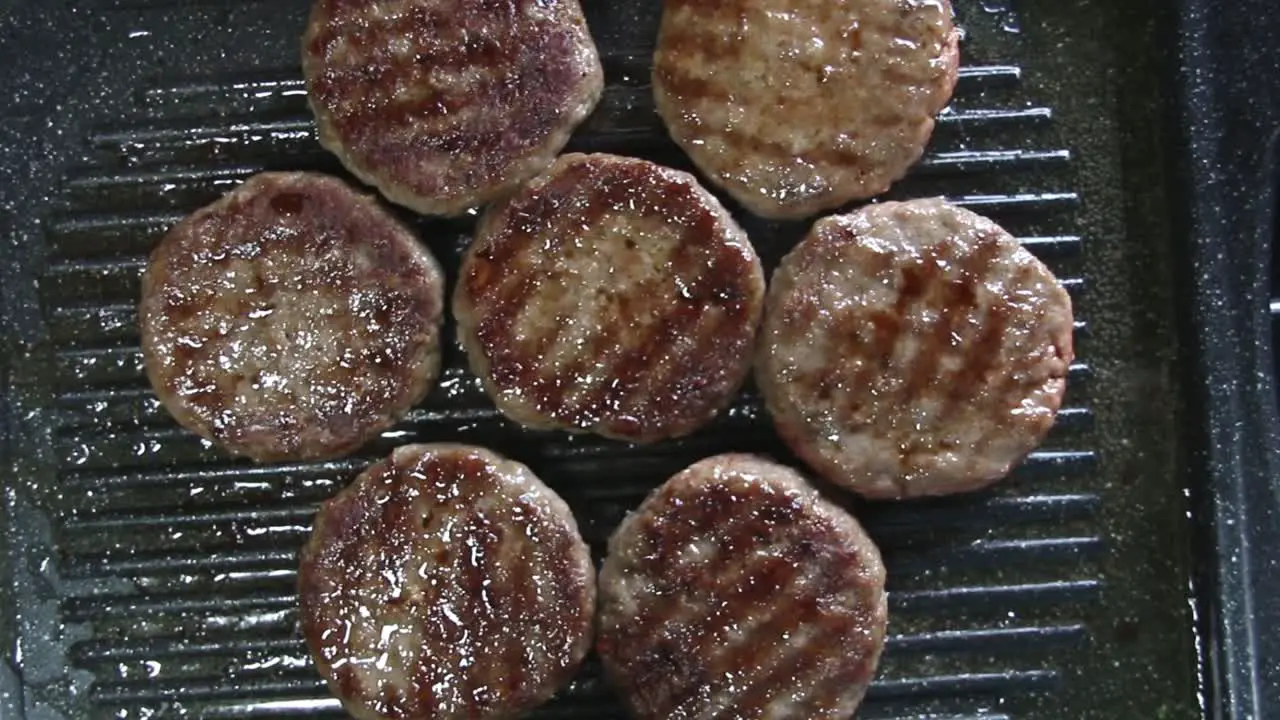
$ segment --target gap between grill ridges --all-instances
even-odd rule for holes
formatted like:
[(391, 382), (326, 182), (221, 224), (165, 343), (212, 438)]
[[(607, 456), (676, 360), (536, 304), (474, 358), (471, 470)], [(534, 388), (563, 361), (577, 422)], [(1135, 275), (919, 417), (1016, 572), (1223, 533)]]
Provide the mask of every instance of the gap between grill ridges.
[[(91, 137), (91, 143), (98, 147), (144, 147), (157, 149), (186, 146), (194, 142), (215, 142), (237, 136), (236, 144), (243, 144), (243, 135), (253, 135), (252, 142), (315, 138), (314, 122), (309, 114), (273, 120), (255, 120), (244, 118), (217, 125), (159, 126), (134, 128), (99, 133)], [(937, 123), (942, 126), (1024, 122), (1031, 125), (1052, 121), (1053, 113), (1050, 107), (970, 108), (958, 109), (951, 105), (938, 115)], [(92, 188), (113, 185), (128, 185), (190, 179), (178, 174), (166, 174), (143, 171), (110, 173), (85, 171), (68, 179), (70, 187)], [(662, 126), (658, 118), (646, 119), (645, 125), (594, 127), (599, 123), (613, 122), (607, 115), (592, 115), (583, 124), (583, 132), (607, 137), (611, 135), (658, 132)], [(616, 109), (630, 111), (635, 108), (628, 105)], [(607, 91), (606, 98), (620, 93)], [(634, 93), (635, 88), (624, 88), (625, 92)]]
[[(197, 436), (173, 422), (166, 420), (161, 424), (134, 424), (119, 426), (95, 424), (86, 426), (58, 422), (58, 430), (60, 438), (72, 442), (81, 439), (87, 442), (94, 437), (106, 437), (127, 442), (194, 440)], [(380, 437), (392, 439), (425, 427), (491, 421), (506, 425), (506, 417), (491, 404), (478, 407), (418, 408), (412, 411), (394, 427), (382, 433)], [(543, 457), (547, 459), (584, 459), (621, 453), (653, 455), (664, 448), (624, 446), (574, 437), (574, 444), (550, 446)], [(736, 402), (716, 419), (710, 429), (724, 430), (746, 423), (753, 425), (766, 413), (762, 400)], [(1058, 410), (1056, 424), (1061, 429), (1082, 429), (1091, 425), (1095, 414), (1090, 406), (1066, 406)], [(73, 399), (59, 396), (58, 403), (66, 405), (82, 402), (92, 403), (107, 400), (150, 396), (152, 392), (149, 386), (102, 390), (106, 395), (98, 400), (79, 396)], [(667, 447), (677, 453), (696, 443), (699, 438), (691, 436), (673, 441)], [(736, 413), (751, 413), (740, 418), (741, 422), (732, 422)], [(477, 396), (477, 401), (486, 402), (482, 396)]]
[[(95, 685), (90, 691), (91, 700), (98, 704), (127, 702), (235, 699), (250, 696), (260, 699), (291, 695), (295, 697), (302, 692), (316, 693), (316, 698), (327, 697), (323, 680), (316, 676), (299, 676), (291, 679), (242, 681), (222, 679), (191, 679), (157, 682), (153, 680), (117, 681)], [(1030, 691), (1047, 688), (1057, 684), (1059, 676), (1056, 670), (1013, 670), (996, 673), (952, 674), (909, 678), (875, 679), (866, 698), (870, 701), (949, 695), (988, 694), (1006, 690)], [(604, 688), (592, 688), (597, 693)]]
[[(323, 713), (332, 713), (336, 716), (346, 717), (339, 700), (329, 695), (318, 695), (311, 697), (282, 699), (262, 701), (242, 699), (203, 702), (197, 707), (183, 707), (192, 717), (240, 719), (251, 717), (273, 717), (281, 715), (315, 715)], [(962, 714), (929, 712), (922, 714), (901, 715), (896, 712), (888, 715), (877, 713), (874, 702), (863, 705), (858, 714), (859, 720), (1014, 720), (1005, 714), (982, 712)], [(585, 706), (585, 701), (576, 699), (571, 705), (559, 705), (553, 710), (548, 708), (546, 716), (549, 720), (576, 718), (594, 720), (599, 717), (600, 709), (592, 705)], [(611, 711), (615, 710), (614, 702), (611, 697), (607, 705)]]
[[(187, 212), (175, 210), (165, 210), (137, 213), (98, 213), (94, 212), (61, 216), (51, 221), (48, 228), (54, 235), (90, 230), (135, 226), (164, 228), (174, 224), (187, 216)], [(1077, 192), (1044, 192), (1040, 193), (1018, 193), (983, 195), (945, 196), (949, 202), (970, 209), (982, 211), (1052, 210), (1060, 206), (1067, 209), (1078, 207), (1080, 199)], [(246, 177), (256, 172), (257, 167), (237, 169), (237, 175)]]
[[(61, 391), (54, 396), (55, 403), (66, 406), (117, 400), (131, 400), (150, 397), (154, 395), (144, 376), (138, 375), (138, 384), (108, 388), (94, 388)], [(135, 344), (120, 348), (77, 348), (55, 351), (55, 357), (90, 356), (104, 354), (141, 353), (141, 348)], [(1082, 382), (1092, 376), (1092, 368), (1086, 361), (1072, 362), (1068, 369), (1070, 382)], [(762, 401), (758, 394), (737, 398), (725, 412), (739, 412), (762, 406)], [(438, 411), (428, 407), (420, 407), (410, 411), (406, 418), (408, 422), (425, 422), (437, 415)], [(445, 368), (442, 379), (452, 379), (464, 377), (464, 370), (459, 367)], [(1075, 412), (1079, 409), (1063, 408), (1062, 413)]]
[[(210, 612), (215, 613), (267, 612), (294, 610), (298, 604), (295, 592), (253, 595), (249, 597), (218, 596), (207, 592), (188, 595), (157, 596), (153, 595), (108, 595), (64, 599), (63, 614), (66, 622), (87, 622), (97, 617), (118, 617), (141, 614)], [(1095, 598), (1102, 589), (1102, 581), (1095, 579), (1077, 579), (1049, 582), (997, 585), (962, 586), (923, 590), (889, 591), (890, 612), (906, 612), (918, 609), (952, 608), (966, 600), (990, 601), (994, 597), (1005, 603), (1020, 599), (1032, 599), (1037, 601), (1072, 602)]]
[[(228, 80), (223, 82), (205, 79), (194, 79), (161, 85), (157, 84), (143, 90), (143, 97), (161, 97), (169, 95), (231, 94), (236, 92), (255, 93), (265, 90), (285, 89), (305, 91), (305, 82), (296, 68), (259, 71), (263, 74), (276, 74), (280, 76), (261, 79)], [(1022, 72), (1020, 66), (993, 64), (962, 66), (958, 72), (958, 80), (967, 81), (981, 80), (1016, 81), (1021, 80)], [(605, 65), (613, 62), (612, 58), (643, 58), (647, 61), (653, 52), (652, 47), (632, 50), (616, 51), (601, 58)]]
[(1010, 150), (993, 150), (977, 151), (967, 150), (935, 153), (924, 156), (913, 168), (923, 170), (952, 169), (972, 166), (986, 168), (995, 168), (1001, 166), (1017, 167), (1029, 164), (1049, 163), (1056, 164), (1065, 164), (1071, 160), (1071, 152), (1065, 149), (1047, 150), (1034, 150), (1012, 149)]
[(887, 699), (929, 696), (973, 694), (989, 694), (1009, 689), (1029, 691), (1051, 688), (1059, 683), (1059, 673), (1054, 670), (1023, 670), (998, 673), (979, 673), (960, 675), (947, 675), (922, 678), (878, 680), (873, 683), (865, 699), (871, 702)]
[[(50, 262), (42, 274), (45, 278), (78, 274), (88, 274), (105, 275), (123, 273), (140, 275), (148, 261), (148, 255), (131, 255), (126, 257), (82, 259), (60, 259)], [(1063, 237), (1052, 236), (1048, 237), (1014, 238), (1020, 242), (1032, 246), (1038, 243), (1051, 243), (1060, 241)], [(1084, 285), (1084, 278), (1067, 278), (1059, 281), (1070, 292)], [(1062, 236), (1070, 238), (1075, 236)]]
[[(1093, 450), (1038, 450), (1029, 454), (1020, 466), (1014, 469), (1013, 474), (1019, 474), (1042, 467), (1066, 467), (1080, 472), (1091, 467), (1097, 462), (1097, 453)], [(162, 520), (146, 521), (135, 518), (102, 519), (79, 514), (68, 520), (72, 527), (90, 526), (94, 523), (104, 523), (108, 526), (144, 525)], [(193, 479), (222, 476), (226, 475), (226, 468), (211, 463), (221, 462), (223, 458), (211, 459), (207, 470), (200, 467), (198, 460), (187, 460), (184, 474)], [(381, 457), (353, 458), (351, 470), (337, 470), (326, 464), (315, 469), (304, 466), (301, 470), (308, 475), (320, 475), (341, 472), (353, 473), (377, 461)], [(628, 498), (637, 492), (636, 488), (626, 487), (594, 493), (589, 491), (579, 493), (584, 499), (600, 501), (619, 496)], [(143, 464), (130, 470), (111, 472), (87, 471), (91, 477), (115, 477), (135, 475), (144, 475), (148, 472)], [(277, 467), (260, 469), (257, 477), (283, 475), (287, 474)], [(542, 460), (552, 462), (572, 462), (581, 458), (543, 455)], [(684, 446), (671, 448), (668, 457), (679, 456), (693, 448)], [(81, 473), (73, 469), (65, 469), (61, 475), (65, 478)], [(246, 478), (253, 477), (243, 471), (247, 468), (236, 468), (233, 472)], [(178, 523), (188, 523), (193, 521), (175, 518), (165, 522)], [(706, 442), (715, 442), (722, 439), (710, 439)], [(768, 432), (767, 428), (762, 428), (760, 432)]]
[[(156, 638), (144, 641), (128, 640), (92, 640), (79, 642), (71, 648), (71, 660), (77, 664), (233, 654), (241, 655), (255, 651), (306, 653), (302, 640), (290, 629), (288, 635), (276, 637), (253, 636), (222, 641), (195, 642), (183, 637)], [(1087, 628), (1079, 624), (982, 628), (930, 632), (908, 635), (891, 635), (886, 638), (886, 649), (902, 652), (979, 652), (991, 645), (1034, 640), (1050, 643), (1075, 642), (1087, 638)]]
[(1101, 592), (1102, 582), (1097, 579), (1078, 579), (1052, 582), (988, 586), (966, 586), (924, 590), (889, 591), (890, 612), (933, 611), (952, 608), (967, 600), (979, 599), (985, 604), (994, 602), (1007, 603), (1014, 598), (1044, 600), (1055, 602), (1076, 602), (1096, 599)]
[[(1071, 159), (1071, 151), (1064, 149), (992, 149), (988, 150), (959, 150), (928, 153), (912, 167), (913, 172), (920, 171), (928, 172), (951, 169), (994, 170), (1009, 169), (1040, 163), (1063, 164)], [(81, 176), (71, 181), (70, 186), (97, 189), (110, 186), (161, 185), (182, 183), (221, 182), (228, 185), (237, 184), (250, 176), (270, 169), (263, 165), (239, 165), (230, 167), (184, 168), (162, 171), (145, 171)]]
[[(272, 94), (306, 96), (306, 83), (296, 68), (270, 70), (278, 76), (259, 79), (230, 79), (220, 82), (215, 79), (192, 79), (144, 88), (141, 95), (148, 105), (158, 105), (171, 97), (183, 97), (207, 95), (242, 96), (246, 99), (259, 99), (260, 94)], [(987, 85), (1016, 85), (1024, 75), (1019, 65), (962, 65), (956, 79), (961, 83)], [(627, 60), (641, 59), (647, 70), (654, 49), (642, 50), (620, 51), (603, 56), (602, 60), (605, 66), (625, 64)]]
[[(268, 573), (279, 579), (286, 576), (275, 575), (282, 571), (296, 572), (298, 549), (294, 547), (278, 549), (233, 550), (210, 553), (188, 551), (157, 557), (140, 559), (131, 557), (115, 560), (99, 555), (66, 555), (62, 571), (69, 578), (105, 578), (127, 576), (144, 576), (152, 578), (197, 571), (215, 574), (245, 572)], [(1005, 562), (1022, 555), (1059, 560), (1079, 558), (1102, 549), (1103, 543), (1099, 537), (1062, 537), (1058, 538), (1025, 538), (981, 540), (964, 544), (931, 548), (926, 551), (899, 550), (901, 555), (894, 567), (894, 574), (910, 575), (919, 570), (939, 567), (947, 563), (974, 565), (980, 563)]]

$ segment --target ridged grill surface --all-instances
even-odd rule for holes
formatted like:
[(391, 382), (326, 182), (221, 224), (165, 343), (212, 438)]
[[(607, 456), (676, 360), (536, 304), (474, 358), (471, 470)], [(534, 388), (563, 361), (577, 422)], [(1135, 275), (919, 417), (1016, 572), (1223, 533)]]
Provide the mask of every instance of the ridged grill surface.
[[(54, 210), (42, 219), (48, 258), (40, 283), (42, 314), (56, 363), (49, 371), (58, 490), (52, 521), (57, 547), (57, 573), (68, 589), (57, 608), (71, 638), (70, 664), (91, 677), (83, 705), (94, 718), (336, 716), (341, 712), (312, 667), (297, 630), (296, 561), (316, 507), (392, 447), (412, 442), (455, 441), (484, 444), (528, 464), (569, 502), (597, 558), (618, 521), (661, 481), (698, 458), (734, 449), (786, 456), (751, 388), (708, 428), (686, 439), (640, 448), (591, 437), (524, 431), (504, 421), (482, 391), (446, 327), (445, 370), (439, 387), (402, 423), (354, 458), (314, 464), (254, 465), (229, 458), (175, 425), (159, 405), (143, 376), (135, 304), (146, 255), (168, 226), (259, 170), (303, 169), (340, 173), (338, 162), (318, 147), (298, 70), (249, 67), (207, 76), (187, 68), (137, 81), (126, 116), (108, 118), (86, 139), (89, 161), (70, 168)], [(889, 640), (878, 679), (869, 694), (861, 717), (966, 720), (1027, 717), (1024, 709), (1047, 706), (1085, 657), (1089, 608), (1102, 592), (1100, 498), (1091, 490), (1097, 459), (1093, 446), (1087, 312), (1077, 312), (1078, 360), (1072, 365), (1066, 402), (1048, 442), (1013, 473), (1015, 479), (981, 494), (921, 503), (853, 506), (884, 553), (890, 594)], [(1082, 199), (1071, 186), (1071, 153), (1053, 109), (1034, 103), (1035, 56), (1017, 57), (976, 3), (959, 3), (960, 23), (969, 27), (959, 85), (924, 159), (890, 195), (897, 198), (940, 194), (1002, 223), (1060, 276), (1077, 301), (1085, 288), (1077, 212)], [(652, 46), (614, 47), (601, 40), (607, 87), (599, 108), (570, 143), (570, 150), (620, 152), (687, 169), (689, 163), (662, 131), (647, 82)], [(624, 717), (592, 657), (576, 681), (536, 718)], [(452, 281), (474, 220), (428, 221), (403, 213), (444, 264)], [(738, 213), (769, 271), (807, 228), (805, 223), (763, 222)], [(291, 3), (278, 25), (292, 38), (305, 18), (305, 3)], [(238, 13), (285, 12), (268, 3), (245, 3)], [(589, 10), (593, 25), (611, 10)]]

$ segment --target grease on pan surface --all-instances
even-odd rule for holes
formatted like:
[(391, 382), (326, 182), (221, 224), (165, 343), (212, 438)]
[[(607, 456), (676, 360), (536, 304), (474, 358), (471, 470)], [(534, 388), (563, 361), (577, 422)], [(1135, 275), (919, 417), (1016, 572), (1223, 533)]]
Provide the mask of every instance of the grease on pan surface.
[[(12, 363), (11, 398), (20, 404), (12, 447), (23, 470), (11, 515), (16, 546), (26, 549), (16, 603), (28, 679), (48, 677), (50, 685), (27, 684), (25, 698), (34, 712), (57, 706), (70, 718), (215, 717), (345, 717), (310, 662), (297, 631), (295, 569), (316, 507), (398, 444), (456, 439), (493, 447), (528, 464), (570, 504), (595, 550), (656, 484), (701, 457), (728, 451), (785, 452), (751, 388), (697, 434), (656, 446), (632, 447), (593, 436), (521, 430), (498, 414), (447, 330), (441, 383), (406, 418), (346, 460), (255, 465), (236, 460), (176, 426), (148, 388), (138, 347), (138, 276), (151, 248), (171, 225), (263, 167), (341, 172), (340, 162), (316, 143), (296, 55), (307, 4), (140, 1), (110, 4), (93, 25), (102, 88), (69, 96), (44, 145), (75, 158), (71, 165), (48, 164), (26, 189), (42, 198), (14, 219), (35, 228), (17, 244), (41, 258), (0, 291), (42, 311), (10, 320), (42, 338), (31, 360)], [(1155, 212), (1125, 233), (1123, 189), (1138, 184), (1133, 199), (1152, 203), (1162, 175), (1122, 161), (1149, 132), (1156, 93), (1121, 58), (1146, 56), (1147, 41), (1112, 19), (1141, 9), (1091, 0), (1080, 7), (1026, 0), (1008, 13), (988, 15), (977, 2), (958, 3), (966, 58), (952, 111), (942, 114), (931, 151), (893, 194), (948, 197), (995, 219), (1049, 265), (1077, 300), (1080, 352), (1056, 427), (1009, 481), (986, 491), (915, 503), (861, 503), (857, 514), (886, 555), (893, 620), (886, 652), (862, 714), (876, 718), (1008, 716), (1014, 718), (1138, 717), (1178, 696), (1169, 668), (1191, 640), (1179, 620), (1185, 584), (1167, 535), (1183, 520), (1176, 481), (1176, 389), (1153, 381), (1170, 360), (1155, 345), (1170, 314)], [(609, 90), (570, 147), (630, 154), (687, 170), (687, 159), (662, 131), (647, 82), (658, 23), (657, 3), (621, 1), (584, 7), (603, 56)], [(576, 680), (536, 717), (623, 718), (625, 711), (590, 658)], [(411, 219), (453, 278), (472, 231), (472, 219)], [(768, 270), (808, 228), (741, 216)], [(63, 38), (85, 25), (51, 5), (35, 25)], [(1126, 143), (1106, 110), (1109, 97), (1126, 103), (1137, 134)], [(1139, 82), (1124, 93), (1108, 84), (1128, 72)], [(1019, 36), (999, 29), (1014, 11), (1023, 23)], [(66, 648), (67, 673), (58, 675), (59, 647)], [(57, 92), (76, 93), (70, 71)], [(139, 26), (153, 35), (124, 41)], [(1147, 681), (1123, 685), (1133, 671)]]

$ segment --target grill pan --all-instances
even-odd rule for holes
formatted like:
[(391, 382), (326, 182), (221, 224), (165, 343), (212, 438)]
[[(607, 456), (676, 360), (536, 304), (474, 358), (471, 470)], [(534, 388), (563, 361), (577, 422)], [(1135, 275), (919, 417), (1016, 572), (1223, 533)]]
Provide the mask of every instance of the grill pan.
[[(1275, 400), (1246, 416), (1259, 396), (1238, 349), (1267, 338), (1264, 300), (1254, 322), (1250, 283), (1228, 292), (1249, 258), (1213, 250), (1233, 199), (1222, 177), (1207, 93), (1227, 56), (1212, 49), (1250, 43), (1218, 36), (1221, 26), (1248, 33), (1248, 1), (1220, 17), (1206, 11), (1214, 3), (1098, 0), (953, 0), (965, 36), (960, 83), (925, 159), (889, 197), (944, 195), (1004, 224), (1065, 281), (1077, 305), (1078, 358), (1058, 426), (1008, 482), (973, 496), (898, 504), (850, 503), (886, 554), (892, 617), (883, 668), (858, 717), (946, 719), (1267, 717), (1269, 641), (1251, 618), (1266, 612), (1250, 593), (1268, 588), (1253, 539), (1270, 525), (1265, 461), (1231, 462), (1268, 447)], [(618, 521), (668, 475), (701, 457), (733, 449), (786, 458), (751, 387), (711, 427), (687, 439), (646, 447), (520, 429), (501, 419), (451, 344), (441, 385), (409, 418), (353, 458), (328, 463), (257, 466), (226, 457), (177, 426), (158, 405), (142, 374), (134, 305), (145, 256), (170, 224), (261, 170), (343, 171), (316, 143), (296, 57), (309, 0), (0, 0), (7, 106), (0, 128), (0, 248), (5, 352), (0, 355), (4, 489), (1, 719), (342, 717), (305, 655), (296, 625), (295, 562), (315, 509), (374, 459), (407, 442), (455, 440), (486, 445), (526, 463), (568, 500), (597, 556)], [(691, 170), (654, 115), (647, 77), (660, 8), (655, 0), (584, 1), (608, 79), (604, 100), (568, 149), (628, 154)], [(622, 718), (623, 711), (590, 659), (577, 680), (535, 718)], [(453, 274), (474, 220), (431, 221), (398, 210)], [(755, 219), (731, 204), (770, 270), (808, 226)]]

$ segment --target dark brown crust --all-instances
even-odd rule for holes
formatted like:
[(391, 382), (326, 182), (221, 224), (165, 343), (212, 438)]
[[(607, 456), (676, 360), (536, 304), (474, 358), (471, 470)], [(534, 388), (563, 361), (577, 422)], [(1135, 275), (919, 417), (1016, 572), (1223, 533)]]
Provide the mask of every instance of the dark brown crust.
[(757, 379), (778, 430), (791, 448), (826, 479), (872, 498), (898, 498), (973, 490), (997, 481), (1041, 441), (1054, 422), (1073, 357), (1071, 300), (1053, 274), (994, 222), (936, 199), (871, 205), (857, 212), (823, 219), (783, 261), (772, 282), (756, 365)]
[(638, 718), (659, 720), (710, 717), (781, 719), (847, 718), (855, 711), (875, 673), (887, 625), (886, 574), (877, 549), (854, 518), (825, 499), (793, 470), (750, 455), (724, 455), (704, 460), (679, 473), (651, 495), (612, 537), (601, 575), (598, 651), (613, 683), (620, 688)]
[(754, 213), (765, 217), (798, 218), (884, 192), (920, 158), (934, 128), (934, 116), (948, 103), (959, 73), (959, 37), (948, 0), (734, 0), (712, 3), (689, 0), (665, 0), (653, 75), (656, 107), (674, 138), (704, 173)]
[(270, 173), (254, 176), (229, 194), (178, 223), (156, 247), (141, 282), (140, 328), (147, 375), (162, 402), (181, 425), (237, 454), (261, 461), (331, 458), (350, 452), (398, 420), (429, 391), (439, 373), (444, 281), (437, 263), (405, 227), (372, 200), (333, 178), (307, 173)]
[(568, 506), (525, 467), (484, 449), (458, 445), (418, 445), (399, 448), (322, 507), (301, 558), (299, 581), (302, 631), (319, 670), (349, 712), (359, 720), (493, 719), (514, 717), (546, 701), (571, 678), (590, 647), (596, 593), (594, 567)]
[(322, 145), (336, 154), (353, 174), (382, 191), (390, 200), (427, 214), (455, 215), (501, 196), (549, 165), (576, 126), (592, 111), (603, 89), (603, 71), (577, 0), (316, 0), (303, 42), (303, 67)]
[(749, 371), (751, 350), (763, 307), (764, 273), (746, 236), (716, 200), (689, 175), (641, 160), (605, 155), (565, 155), (547, 173), (486, 215), (463, 262), (453, 302), (460, 335), (472, 366), (503, 413), (528, 426), (593, 431), (608, 437), (645, 442), (687, 434), (707, 422), (729, 403)]

